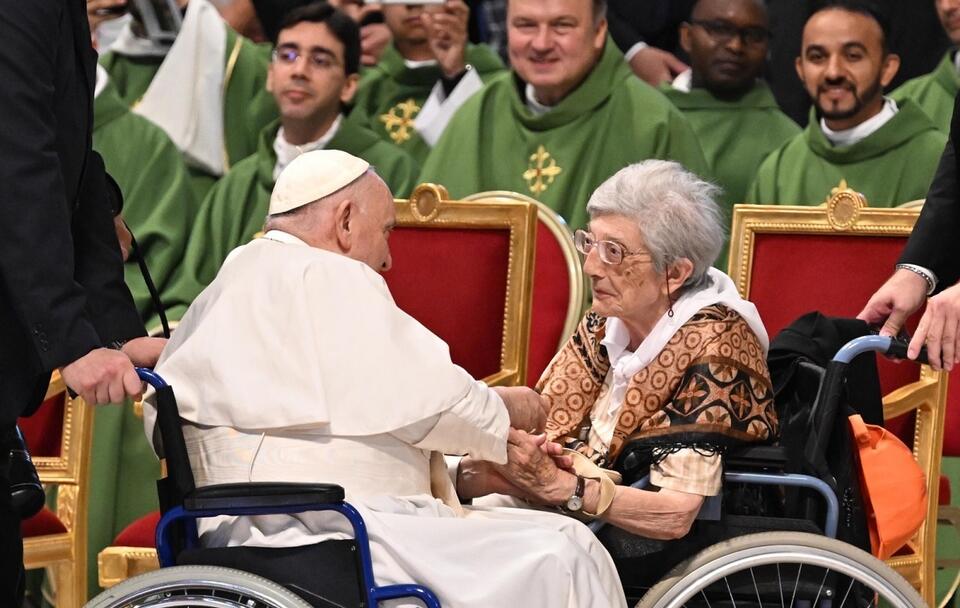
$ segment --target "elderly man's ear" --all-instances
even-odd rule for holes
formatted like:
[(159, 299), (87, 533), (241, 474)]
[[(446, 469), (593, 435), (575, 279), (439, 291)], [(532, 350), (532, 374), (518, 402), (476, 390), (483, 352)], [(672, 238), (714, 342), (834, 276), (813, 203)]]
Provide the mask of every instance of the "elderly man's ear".
[(359, 210), (356, 204), (351, 199), (347, 198), (342, 201), (336, 206), (334, 214), (334, 224), (337, 243), (342, 252), (349, 252), (355, 244), (356, 232), (356, 221)]

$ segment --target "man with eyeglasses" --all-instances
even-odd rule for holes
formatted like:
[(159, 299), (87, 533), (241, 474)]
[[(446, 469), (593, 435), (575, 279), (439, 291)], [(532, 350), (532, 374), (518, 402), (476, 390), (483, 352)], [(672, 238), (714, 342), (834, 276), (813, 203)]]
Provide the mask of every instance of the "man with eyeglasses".
[(375, 166), (378, 173), (398, 196), (407, 196), (413, 188), (419, 168), (409, 154), (383, 141), (372, 132), (344, 118), (343, 109), (356, 92), (361, 49), (358, 25), (344, 13), (324, 2), (318, 2), (289, 12), (281, 27), (266, 78), (266, 86), (280, 110), (280, 119), (271, 123), (261, 131), (257, 152), (239, 163), (212, 189), (202, 204), (193, 227), (191, 238), (170, 289), (163, 294), (169, 318), (179, 319), (189, 304), (213, 279), (230, 251), (256, 237), (262, 230), (270, 196), (277, 176), (295, 158), (307, 151), (319, 149), (336, 149), (358, 156)]
[[(724, 189), (721, 204), (725, 224), (729, 227), (732, 205), (742, 202), (761, 162), (772, 151), (800, 132), (799, 127), (780, 110), (769, 87), (761, 78), (766, 60), (770, 35), (767, 10), (763, 0), (700, 0), (693, 9), (691, 19), (680, 27), (680, 44), (690, 57), (691, 68), (678, 76), (671, 85), (662, 88), (664, 93), (686, 116), (698, 137), (712, 175)], [(726, 243), (717, 262), (726, 267)]]
[(677, 160), (700, 175), (708, 172), (697, 138), (684, 116), (653, 88), (634, 76), (622, 54), (608, 38), (605, 0), (510, 0), (508, 4), (508, 43), (512, 72), (492, 81), (458, 110), (425, 164), (420, 180), (444, 184), (455, 197), (486, 190), (510, 190), (534, 197), (558, 212), (575, 229), (583, 226), (587, 219), (585, 203), (598, 185), (625, 165), (650, 158)]
[(909, 80), (891, 93), (891, 97), (898, 102), (907, 99), (914, 100), (944, 133), (949, 133), (955, 98), (960, 90), (960, 55), (957, 48), (960, 43), (960, 0), (934, 0), (935, 9), (941, 24), (952, 45), (932, 72)]
[(804, 26), (801, 54), (796, 61), (797, 72), (814, 104), (807, 128), (768, 156), (761, 166), (746, 198), (752, 203), (818, 205), (829, 197), (833, 189), (844, 184), (865, 196), (871, 206), (889, 207), (925, 197), (947, 138), (911, 100), (897, 102), (883, 95), (883, 89), (893, 80), (901, 60), (888, 49), (889, 26), (884, 16), (872, 5), (854, 0), (832, 2), (814, 12)]
[[(250, 9), (250, 0), (166, 0), (172, 11), (182, 15), (182, 23), (172, 17), (162, 32), (148, 30), (135, 0), (124, 0), (119, 6), (121, 10), (130, 5), (133, 16), (109, 49), (103, 49), (100, 64), (104, 66), (124, 103), (162, 128), (177, 145), (189, 167), (196, 199), (201, 201), (213, 184), (235, 164), (256, 151), (258, 132), (278, 115), (273, 98), (264, 90), (264, 79), (269, 57), (269, 45), (257, 45), (237, 32), (250, 30), (248, 23), (256, 18), (251, 10), (238, 11), (238, 4)], [(290, 8), (305, 4), (308, 0), (292, 0), (284, 3)]]
[(504, 71), (503, 63), (492, 50), (484, 45), (468, 44), (468, 25), (469, 9), (463, 0), (447, 0), (441, 4), (420, 2), (384, 4), (381, 11), (394, 40), (383, 52), (377, 65), (365, 72), (348, 119), (371, 130), (381, 138), (407, 151), (420, 163), (424, 161), (456, 110), (490, 78)]

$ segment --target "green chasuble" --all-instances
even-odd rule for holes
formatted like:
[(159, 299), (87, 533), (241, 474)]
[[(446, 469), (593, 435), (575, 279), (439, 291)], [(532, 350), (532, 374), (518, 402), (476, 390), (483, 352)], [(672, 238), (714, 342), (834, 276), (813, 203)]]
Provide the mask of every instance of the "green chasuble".
[[(120, 186), (124, 197), (123, 216), (137, 239), (158, 289), (163, 289), (170, 280), (175, 264), (181, 259), (198, 206), (193, 196), (188, 173), (178, 150), (161, 129), (146, 119), (131, 112), (111, 83), (107, 85), (94, 102), (93, 147), (103, 156), (107, 170)], [(155, 480), (159, 475), (159, 463), (144, 434), (142, 419), (134, 415), (131, 403), (120, 406), (96, 407), (95, 412), (88, 519), (88, 587), (91, 592), (97, 590), (97, 555), (125, 527), (139, 517), (157, 508)], [(125, 266), (125, 277), (141, 316), (148, 320), (148, 328), (159, 324), (148, 291), (136, 262), (130, 261)]]
[(960, 89), (960, 75), (954, 62), (955, 49), (947, 52), (943, 59), (938, 65), (933, 72), (907, 81), (893, 92), (890, 96), (899, 103), (906, 99), (914, 101), (927, 115), (942, 132), (949, 133), (955, 97)]
[[(168, 285), (175, 266), (182, 257), (199, 204), (191, 191), (189, 174), (178, 150), (162, 130), (145, 118), (131, 112), (121, 100), (111, 82), (94, 101), (93, 147), (103, 156), (107, 170), (119, 185), (124, 197), (123, 216), (138, 242), (158, 291), (162, 292)], [(125, 277), (139, 311), (149, 330), (159, 325), (156, 311), (137, 264), (132, 260), (125, 265)]]
[[(224, 85), (224, 133), (227, 168), (256, 152), (258, 135), (261, 129), (277, 118), (278, 112), (273, 96), (266, 90), (265, 85), (270, 56), (269, 45), (253, 43), (227, 27)], [(164, 58), (160, 57), (131, 57), (109, 52), (101, 57), (100, 62), (106, 69), (122, 100), (129, 106), (135, 106), (145, 93)], [(218, 177), (191, 167), (190, 172), (195, 193), (198, 199), (202, 199)]]
[(456, 113), (427, 160), (420, 181), (444, 184), (455, 198), (482, 191), (509, 190), (535, 197), (561, 214), (573, 229), (584, 227), (587, 220), (586, 204), (594, 189), (614, 173), (629, 164), (652, 158), (676, 160), (698, 175), (709, 176), (705, 159), (688, 120), (659, 92), (635, 77), (619, 51), (609, 39), (599, 62), (581, 85), (544, 115), (536, 116), (527, 108), (513, 72), (498, 76), (471, 98)]
[[(721, 204), (728, 233), (733, 205), (744, 201), (748, 189), (766, 155), (800, 132), (800, 127), (781, 111), (766, 83), (759, 82), (738, 100), (722, 100), (703, 88), (695, 88), (688, 92), (677, 90), (667, 84), (660, 89), (689, 121), (698, 138), (712, 176), (723, 189)], [(726, 265), (726, 242), (718, 260), (721, 265)]]
[[(414, 121), (441, 75), (440, 68), (434, 65), (412, 69), (407, 67), (399, 52), (392, 43), (386, 49), (377, 65), (364, 71), (357, 93), (352, 103), (349, 119), (371, 130), (384, 140), (398, 145), (412, 155), (421, 164), (429, 153), (429, 146), (414, 129)], [(466, 60), (485, 82), (492, 76), (504, 71), (503, 63), (495, 53), (484, 45), (467, 45)]]
[[(212, 189), (203, 203), (194, 225), (190, 241), (170, 289), (162, 296), (170, 320), (179, 320), (191, 302), (213, 279), (231, 250), (248, 242), (262, 231), (274, 182), (273, 174), (277, 159), (273, 146), (280, 125), (278, 120), (263, 130), (257, 154), (240, 162)], [(344, 120), (326, 148), (345, 151), (371, 163), (397, 197), (407, 197), (415, 185), (418, 166), (409, 154), (381, 140), (367, 129)]]
[(906, 100), (898, 104), (900, 109), (886, 124), (863, 140), (850, 146), (835, 147), (825, 138), (814, 110), (811, 110), (810, 122), (805, 130), (768, 156), (761, 166), (747, 197), (747, 202), (769, 204), (796, 205), (820, 205), (844, 179), (850, 188), (865, 195), (870, 206), (890, 207), (925, 197), (947, 139), (913, 102)]

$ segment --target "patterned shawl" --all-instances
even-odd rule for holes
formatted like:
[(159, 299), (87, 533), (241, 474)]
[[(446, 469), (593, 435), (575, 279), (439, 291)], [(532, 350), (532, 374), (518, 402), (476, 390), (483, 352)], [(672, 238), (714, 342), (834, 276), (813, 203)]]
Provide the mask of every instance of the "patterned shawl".
[(601, 392), (610, 364), (605, 347), (600, 344), (605, 335), (606, 319), (591, 312), (586, 315), (575, 333), (552, 361), (537, 386), (551, 404), (546, 427), (549, 439), (576, 449), (601, 466), (608, 466), (615, 462), (625, 446), (645, 448), (651, 461), (679, 448), (692, 447), (711, 452), (747, 442), (773, 441), (777, 436), (778, 426), (768, 369), (758, 338), (739, 314), (722, 304), (715, 304), (701, 309), (674, 334), (655, 360), (630, 379), (608, 454), (597, 453), (580, 440), (582, 427), (590, 425), (589, 413)]

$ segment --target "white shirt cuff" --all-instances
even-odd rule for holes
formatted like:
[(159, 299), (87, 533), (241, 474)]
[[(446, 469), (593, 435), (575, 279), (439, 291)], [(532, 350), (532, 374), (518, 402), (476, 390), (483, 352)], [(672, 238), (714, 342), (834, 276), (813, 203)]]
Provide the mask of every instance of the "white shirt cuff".
[(627, 62), (631, 61), (639, 52), (649, 47), (650, 45), (643, 41), (639, 41), (632, 46), (625, 52), (624, 57)]

